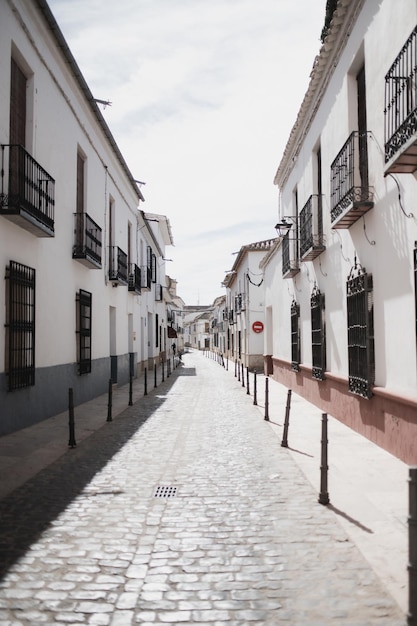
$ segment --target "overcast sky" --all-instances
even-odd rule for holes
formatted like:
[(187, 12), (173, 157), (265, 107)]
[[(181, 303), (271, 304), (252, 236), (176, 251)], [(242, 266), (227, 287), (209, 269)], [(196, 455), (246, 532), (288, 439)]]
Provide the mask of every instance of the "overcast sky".
[(211, 304), (216, 297), (225, 293), (221, 285), (226, 271), (230, 269), (241, 246), (274, 237), (278, 211), (278, 190), (273, 184), (273, 179), (307, 87), (315, 56), (320, 50), (320, 34), (324, 21), (326, 0), (49, 0), (50, 7), (95, 98), (112, 101), (102, 112), (134, 177), (146, 183), (141, 189), (145, 199), (142, 210), (167, 215), (173, 232), (174, 246), (166, 249), (167, 273), (178, 281), (178, 293), (187, 304)]

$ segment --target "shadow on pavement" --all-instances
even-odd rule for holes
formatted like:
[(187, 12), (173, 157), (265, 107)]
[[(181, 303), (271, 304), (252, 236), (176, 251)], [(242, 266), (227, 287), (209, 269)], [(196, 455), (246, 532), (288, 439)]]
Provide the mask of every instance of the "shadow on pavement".
[(178, 376), (185, 375), (195, 375), (195, 369), (182, 366), (176, 369), (168, 380), (163, 382), (146, 396), (141, 397), (137, 402), (120, 413), (115, 420), (106, 423), (86, 439), (77, 447), (71, 449), (24, 484), (13, 491), (0, 501), (0, 581), (4, 577), (15, 562), (24, 555), (30, 547), (48, 527), (84, 489), (94, 477), (129, 440), (165, 401), (164, 396), (157, 395), (160, 390), (169, 391)]
[(349, 515), (343, 511), (335, 507), (331, 504), (327, 504), (327, 508), (331, 510), (336, 514), (342, 517), (359, 528), (372, 535), (374, 531)]

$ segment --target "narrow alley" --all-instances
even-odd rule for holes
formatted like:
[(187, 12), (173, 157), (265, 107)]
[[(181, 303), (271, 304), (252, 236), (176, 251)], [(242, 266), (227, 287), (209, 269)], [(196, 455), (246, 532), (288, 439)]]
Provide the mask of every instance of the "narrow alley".
[(229, 371), (199, 352), (184, 354), (182, 363), (164, 382), (121, 412), (116, 419), (103, 425), (0, 500), (1, 527), (0, 534), (0, 625), (21, 626), (81, 624), (116, 626), (170, 624), (242, 626), (250, 624), (305, 626), (405, 626), (405, 612), (363, 555), (333, 509), (317, 503), (317, 493), (288, 448), (282, 447), (275, 425), (264, 420), (260, 408)]

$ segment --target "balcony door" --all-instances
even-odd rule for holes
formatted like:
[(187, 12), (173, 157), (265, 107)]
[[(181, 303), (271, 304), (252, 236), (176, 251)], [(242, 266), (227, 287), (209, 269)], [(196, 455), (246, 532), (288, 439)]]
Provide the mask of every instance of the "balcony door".
[(27, 78), (13, 59), (11, 61), (11, 77), (10, 100), (9, 144), (16, 144), (25, 147), (26, 143), (26, 104), (27, 82)]
[(358, 124), (359, 160), (359, 170), (361, 182), (361, 188), (364, 190), (368, 189), (369, 184), (368, 175), (368, 164), (367, 141), (367, 126), (366, 103), (366, 93), (365, 68), (363, 65), (357, 76), (357, 94), (358, 116)]

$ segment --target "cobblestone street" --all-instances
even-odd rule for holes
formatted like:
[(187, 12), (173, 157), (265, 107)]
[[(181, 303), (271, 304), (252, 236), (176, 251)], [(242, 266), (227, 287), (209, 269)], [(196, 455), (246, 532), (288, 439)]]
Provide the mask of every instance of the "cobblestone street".
[(2, 578), (0, 589), (0, 625), (27, 626), (62, 624), (89, 624), (99, 626), (127, 626), (138, 624), (280, 625), (405, 626), (405, 615), (342, 527), (332, 509), (318, 504), (316, 492), (241, 386), (215, 362), (198, 353), (188, 353), (170, 378), (121, 414), (0, 501), (1, 524), (0, 555)]

